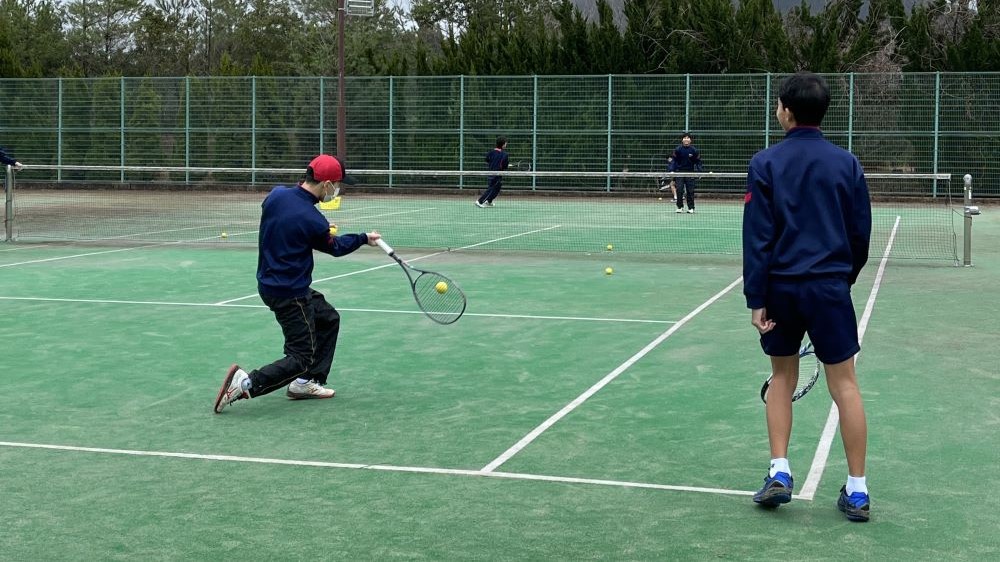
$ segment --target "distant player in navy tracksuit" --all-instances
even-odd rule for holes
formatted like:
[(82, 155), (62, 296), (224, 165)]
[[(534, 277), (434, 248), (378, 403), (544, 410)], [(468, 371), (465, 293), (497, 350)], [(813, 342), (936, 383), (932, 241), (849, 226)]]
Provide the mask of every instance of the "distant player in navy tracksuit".
[(837, 504), (851, 521), (868, 521), (869, 507), (865, 475), (867, 429), (864, 409), (856, 378), (854, 356), (860, 349), (855, 313), (850, 290), (868, 259), (871, 228), (871, 209), (868, 189), (860, 162), (851, 154), (826, 140), (819, 128), (831, 100), (826, 81), (812, 73), (798, 73), (786, 79), (780, 88), (776, 116), (787, 134), (782, 142), (755, 155), (749, 165), (743, 224), (744, 294), (764, 351), (771, 359), (773, 378), (768, 391), (766, 414), (772, 461), (763, 487), (754, 497), (754, 501), (770, 508), (791, 500), (793, 482), (786, 455), (792, 427), (792, 397), (798, 376), (798, 350), (807, 332), (820, 362), (824, 363), (828, 388), (839, 410), (841, 432), (848, 465), (848, 478)]
[[(692, 143), (692, 136), (688, 133), (684, 133), (681, 138), (681, 144), (674, 151), (668, 168), (668, 172), (688, 172), (693, 171), (702, 172), (703, 168), (699, 151)], [(694, 213), (695, 207), (695, 194), (696, 178), (680, 176), (676, 180), (676, 204), (678, 213), (683, 212), (685, 197), (686, 193), (688, 213)]]
[(259, 296), (275, 315), (285, 338), (283, 358), (248, 373), (234, 364), (228, 371), (213, 408), (217, 414), (234, 401), (262, 396), (287, 385), (286, 395), (292, 399), (332, 398), (336, 391), (325, 387), (336, 349), (340, 323), (340, 315), (321, 293), (310, 287), (314, 265), (313, 250), (337, 257), (352, 253), (364, 244), (375, 245), (380, 236), (377, 232), (339, 235), (330, 232), (330, 223), (315, 206), (321, 201), (332, 199), (342, 183), (352, 183), (339, 159), (326, 154), (315, 157), (309, 164), (304, 181), (294, 187), (276, 186), (263, 201), (259, 233), (257, 279)]
[(12, 157), (8, 155), (3, 147), (0, 147), (0, 166), (12, 166), (14, 170), (19, 171), (23, 168), (22, 164)]
[[(487, 153), (485, 157), (488, 170), (493, 171), (502, 171), (508, 169), (509, 157), (506, 151), (507, 141), (508, 140), (502, 136), (497, 138), (495, 148)], [(476, 205), (480, 207), (493, 206), (493, 201), (499, 194), (502, 188), (503, 175), (493, 175), (488, 177), (488, 185), (486, 191), (476, 200)]]

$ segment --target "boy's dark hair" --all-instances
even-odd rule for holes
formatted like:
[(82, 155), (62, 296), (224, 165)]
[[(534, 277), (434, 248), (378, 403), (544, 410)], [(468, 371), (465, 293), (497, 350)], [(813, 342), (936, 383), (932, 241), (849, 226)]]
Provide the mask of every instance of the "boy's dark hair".
[(690, 138), (693, 142), (693, 135), (689, 132), (685, 132), (680, 136), (680, 140), (683, 140), (685, 137)]
[(797, 124), (809, 126), (820, 126), (830, 103), (830, 92), (826, 81), (818, 75), (808, 72), (799, 72), (785, 79), (780, 86), (778, 96), (783, 106), (791, 111)]
[(507, 139), (503, 136), (499, 136), (496, 140), (496, 148), (503, 148), (503, 146), (507, 143)]

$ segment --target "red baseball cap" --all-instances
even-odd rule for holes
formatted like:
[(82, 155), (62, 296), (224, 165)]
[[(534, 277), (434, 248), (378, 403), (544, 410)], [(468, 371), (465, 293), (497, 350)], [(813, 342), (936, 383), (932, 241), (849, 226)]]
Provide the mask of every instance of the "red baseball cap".
[(326, 154), (322, 154), (312, 159), (307, 168), (312, 170), (312, 176), (316, 181), (321, 182), (327, 181), (340, 182), (350, 185), (353, 185), (357, 183), (356, 179), (346, 174), (346, 169), (341, 160), (337, 157)]

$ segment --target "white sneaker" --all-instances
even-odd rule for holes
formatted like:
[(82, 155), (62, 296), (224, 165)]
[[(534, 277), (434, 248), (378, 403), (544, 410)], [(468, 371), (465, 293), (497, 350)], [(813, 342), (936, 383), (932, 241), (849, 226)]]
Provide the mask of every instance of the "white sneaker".
[(685, 211), (681, 208), (677, 208), (675, 212), (678, 213), (682, 213)]
[(695, 212), (694, 209), (689, 209), (688, 208), (687, 213), (692, 214)]
[(286, 396), (291, 399), (295, 400), (300, 399), (320, 399), (331, 398), (335, 396), (335, 390), (326, 388), (322, 385), (314, 381), (310, 381), (306, 383), (301, 384), (293, 380), (289, 385), (286, 391)]
[(218, 414), (222, 412), (226, 406), (238, 400), (250, 398), (249, 392), (244, 389), (244, 381), (249, 380), (249, 375), (235, 364), (230, 367), (225, 377), (214, 405), (214, 412)]
[(479, 201), (477, 200), (475, 203), (477, 207), (481, 208), (485, 208), (485, 205)]

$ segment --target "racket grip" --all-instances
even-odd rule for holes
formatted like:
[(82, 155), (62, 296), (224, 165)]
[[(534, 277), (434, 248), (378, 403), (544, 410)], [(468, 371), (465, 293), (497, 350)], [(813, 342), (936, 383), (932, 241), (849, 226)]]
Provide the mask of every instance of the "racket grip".
[(376, 243), (386, 254), (391, 256), (395, 253), (393, 248), (387, 244), (383, 239), (377, 239)]

